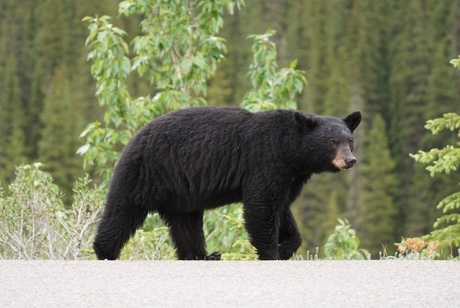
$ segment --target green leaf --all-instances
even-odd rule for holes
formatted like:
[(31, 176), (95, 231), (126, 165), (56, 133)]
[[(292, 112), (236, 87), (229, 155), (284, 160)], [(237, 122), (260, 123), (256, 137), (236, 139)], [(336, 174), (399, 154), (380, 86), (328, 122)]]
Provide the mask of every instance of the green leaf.
[(189, 73), (193, 63), (191, 59), (187, 58), (187, 59), (182, 60), (180, 64), (181, 70), (183, 73), (187, 74)]
[(194, 59), (193, 63), (201, 69), (203, 69), (205, 66), (206, 62), (204, 58), (202, 57), (198, 57), (194, 58)]
[(81, 155), (85, 155), (88, 151), (91, 145), (87, 143), (88, 144), (86, 144), (82, 146), (77, 150), (76, 154)]

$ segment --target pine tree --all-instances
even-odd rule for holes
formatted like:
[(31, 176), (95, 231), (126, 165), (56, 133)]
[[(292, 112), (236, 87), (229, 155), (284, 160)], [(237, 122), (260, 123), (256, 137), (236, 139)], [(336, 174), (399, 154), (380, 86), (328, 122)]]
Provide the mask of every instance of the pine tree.
[(386, 30), (389, 23), (387, 13), (389, 9), (388, 1), (379, 1), (365, 0), (352, 2), (343, 45), (347, 52), (341, 63), (346, 63), (346, 68), (341, 75), (345, 75), (348, 82), (349, 96), (348, 109), (353, 110), (361, 110), (365, 115), (359, 129), (355, 131), (355, 154), (359, 162), (349, 173), (350, 187), (346, 212), (346, 216), (354, 226), (359, 214), (358, 199), (362, 191), (362, 186), (366, 181), (362, 171), (363, 164), (361, 159), (367, 156), (364, 147), (368, 134), (367, 126), (372, 122), (373, 118), (367, 115), (385, 112), (388, 108), (387, 104), (387, 65), (385, 56), (386, 52)]
[(338, 217), (342, 217), (346, 207), (347, 197), (347, 193), (349, 188), (347, 179), (348, 175), (344, 172), (337, 174), (326, 174), (314, 175), (308, 182), (301, 194), (292, 207), (299, 226), (299, 230), (302, 236), (303, 243), (302, 247), (304, 255), (306, 249), (312, 250), (316, 247), (322, 247), (330, 234), (332, 225), (336, 225)]
[(342, 212), (339, 206), (340, 203), (338, 199), (338, 193), (337, 189), (333, 189), (329, 195), (329, 199), (327, 204), (325, 213), (325, 217), (322, 223), (323, 235), (324, 236), (321, 242), (322, 244), (326, 241), (328, 236), (334, 232), (335, 227), (338, 223), (338, 219), (343, 217)]
[[(220, 63), (217, 74), (223, 75), (229, 81), (223, 81), (223, 87), (231, 89), (231, 93), (224, 95), (227, 98), (225, 104), (236, 106), (240, 104), (246, 92), (251, 88), (249, 78), (247, 75), (247, 71), (252, 60), (252, 55), (250, 51), (251, 46), (251, 42), (247, 37), (252, 34), (263, 33), (268, 29), (265, 27), (266, 23), (260, 22), (261, 14), (260, 3), (257, 2), (252, 5), (247, 6), (241, 11), (236, 10), (233, 15), (226, 13), (224, 16), (224, 26), (219, 35), (226, 39), (227, 53), (225, 56), (226, 60)], [(211, 92), (218, 91), (212, 88), (216, 85), (214, 79), (211, 83), (210, 92), (212, 104), (217, 103), (212, 97), (216, 95)]]
[[(341, 65), (338, 71), (334, 66), (340, 57), (336, 48), (339, 43), (339, 34), (343, 29), (344, 18), (340, 17), (340, 9), (343, 5), (332, 0), (322, 1), (313, 0), (306, 2), (293, 4), (293, 8), (287, 11), (287, 16), (298, 16), (299, 20), (298, 24), (287, 25), (287, 32), (296, 34), (298, 38), (296, 45), (303, 49), (299, 52), (299, 62), (306, 71), (309, 84), (301, 98), (301, 107), (309, 112), (339, 116), (345, 116), (348, 109), (348, 89), (340, 87), (346, 82), (346, 76), (340, 75), (346, 68)], [(336, 197), (337, 207), (342, 214), (346, 205), (348, 184), (346, 174), (321, 174), (313, 177), (303, 191), (294, 206), (296, 210), (296, 218), (300, 221), (299, 228), (306, 247), (310, 250), (323, 245), (328, 235), (324, 222), (330, 217), (335, 217), (335, 213), (328, 213), (328, 204), (335, 203), (329, 198), (332, 192)], [(337, 3), (337, 11), (333, 8)], [(302, 12), (295, 12), (296, 8)], [(335, 85), (328, 85), (332, 81)], [(290, 42), (295, 39), (291, 37)]]
[(425, 133), (423, 126), (425, 122), (423, 111), (427, 103), (427, 86), (430, 63), (430, 53), (432, 49), (428, 37), (429, 30), (428, 15), (421, 0), (416, 0), (408, 2), (398, 2), (399, 8), (395, 11), (402, 15), (396, 16), (395, 30), (400, 32), (395, 38), (391, 47), (392, 57), (392, 70), (389, 83), (391, 98), (390, 109), (391, 117), (390, 135), (389, 135), (392, 154), (395, 159), (397, 172), (401, 184), (396, 192), (397, 196), (395, 201), (400, 211), (398, 226), (402, 228), (399, 232), (407, 236), (414, 236), (425, 233), (431, 228), (431, 224), (426, 216), (427, 202), (424, 190), (424, 181), (429, 181), (429, 177), (424, 177), (422, 173), (410, 158), (408, 153), (415, 153), (420, 147), (422, 137)]
[(28, 121), (31, 126), (27, 142), (30, 150), (29, 156), (33, 159), (38, 158), (38, 144), (40, 137), (40, 131), (43, 126), (40, 116), (42, 111), (44, 98), (50, 84), (55, 69), (60, 63), (69, 62), (69, 54), (72, 47), (70, 43), (71, 37), (69, 36), (68, 25), (65, 19), (65, 12), (62, 4), (62, 0), (43, 0), (34, 6), (34, 18), (32, 25), (36, 27), (34, 36), (30, 51), (33, 62), (33, 68), (30, 74), (30, 97), (28, 100)]
[[(455, 112), (460, 112), (455, 76), (456, 72), (449, 63), (447, 59), (452, 58), (452, 50), (453, 36), (449, 31), (453, 26), (455, 19), (455, 10), (454, 1), (438, 1), (430, 0), (427, 5), (432, 9), (428, 12), (430, 17), (430, 27), (429, 38), (434, 47), (431, 54), (431, 68), (428, 76), (426, 88), (427, 98), (427, 103), (423, 110), (423, 116), (425, 121), (436, 118), (440, 118), (444, 113)], [(428, 178), (427, 173), (421, 164), (415, 164), (416, 173), (420, 174), (420, 178), (426, 179), (419, 184), (424, 185), (420, 189), (423, 199), (426, 204), (426, 208), (416, 213), (410, 215), (417, 215), (412, 219), (428, 221), (431, 225), (442, 212), (436, 209), (436, 204), (445, 196), (450, 194), (458, 189), (458, 185), (456, 183), (460, 182), (460, 174), (438, 174), (432, 178)], [(444, 131), (437, 135), (433, 135), (426, 131), (420, 140), (420, 149), (441, 148), (448, 144), (455, 144), (455, 137), (448, 132)], [(431, 231), (431, 226), (429, 225), (422, 231), (427, 232)]]
[(310, 45), (314, 46), (308, 51), (307, 78), (309, 82), (305, 106), (311, 112), (320, 113), (324, 113), (323, 105), (324, 97), (327, 91), (327, 81), (332, 70), (331, 56), (333, 55), (332, 51), (334, 46), (332, 45), (334, 37), (332, 33), (332, 28), (331, 24), (334, 10), (332, 4), (333, 1), (329, 0), (325, 1), (321, 0), (312, 0), (305, 3), (305, 18), (307, 21), (305, 27)]
[(15, 170), (15, 166), (19, 165), (25, 162), (24, 127), (25, 121), (23, 111), (21, 107), (19, 81), (17, 74), (16, 59), (13, 55), (8, 57), (3, 77), (3, 85), (0, 92), (0, 181), (3, 186), (10, 183), (14, 175)]
[(394, 170), (395, 164), (390, 153), (386, 133), (385, 123), (382, 116), (378, 115), (373, 118), (374, 120), (370, 129), (366, 137), (365, 148), (366, 155), (361, 167), (362, 171), (362, 175), (365, 180), (362, 185), (362, 190), (358, 199), (358, 214), (355, 227), (362, 246), (370, 251), (371, 255), (378, 256), (379, 251), (382, 251), (382, 245), (389, 247), (389, 254), (393, 248), (393, 244), (395, 241), (395, 222), (396, 210), (392, 195), (395, 189), (398, 185)]
[(229, 78), (224, 74), (228, 73), (224, 71), (221, 66), (218, 66), (214, 75), (212, 78), (208, 87), (207, 96), (208, 105), (215, 106), (228, 106), (232, 105), (232, 101), (228, 99), (232, 95), (232, 90), (230, 87), (230, 82)]
[(387, 0), (379, 1), (364, 0), (360, 1), (353, 1), (353, 5), (349, 19), (346, 36), (344, 44), (349, 51), (349, 58), (351, 75), (349, 79), (359, 86), (362, 97), (366, 102), (366, 112), (374, 114), (378, 113), (383, 114), (388, 108), (388, 84), (387, 53), (388, 30), (391, 24), (391, 19), (387, 17), (391, 14), (391, 1)]
[(349, 103), (351, 84), (350, 85), (349, 63), (346, 61), (347, 57), (347, 51), (342, 47), (334, 57), (332, 63), (333, 69), (327, 81), (328, 86), (324, 96), (323, 107), (323, 113), (329, 115), (339, 117), (345, 117), (350, 110)]
[(78, 146), (78, 138), (81, 126), (79, 109), (75, 105), (72, 96), (68, 70), (65, 64), (61, 64), (56, 70), (45, 98), (43, 111), (40, 116), (44, 126), (40, 133), (39, 152), (39, 161), (45, 164), (46, 168), (52, 175), (58, 185), (67, 196), (71, 196), (71, 187), (78, 176), (82, 176), (82, 160), (76, 153)]
[[(460, 2), (453, 0), (451, 6), (449, 10), (451, 23), (448, 33), (451, 39), (450, 43), (450, 47), (451, 57), (448, 59), (456, 58), (460, 53)], [(457, 97), (460, 97), (460, 72), (457, 70), (454, 75), (454, 77), (456, 88)]]

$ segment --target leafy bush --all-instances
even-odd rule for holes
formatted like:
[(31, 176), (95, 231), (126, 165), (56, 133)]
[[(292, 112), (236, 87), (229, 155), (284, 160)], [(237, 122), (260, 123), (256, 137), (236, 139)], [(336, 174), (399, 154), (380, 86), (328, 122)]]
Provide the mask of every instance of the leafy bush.
[(0, 259), (79, 259), (92, 258), (92, 244), (95, 222), (103, 207), (104, 199), (102, 192), (96, 187), (89, 188), (90, 181), (88, 177), (78, 180), (74, 187), (74, 202), (70, 208), (65, 207), (62, 200), (63, 195), (53, 182), (50, 174), (40, 170), (41, 163), (36, 164), (17, 167), (15, 179), (8, 189), (7, 195), (1, 188), (0, 193)]
[(251, 51), (253, 55), (253, 60), (249, 68), (249, 75), (253, 89), (249, 90), (244, 97), (241, 106), (253, 112), (280, 108), (287, 109), (297, 109), (297, 104), (295, 100), (297, 94), (301, 93), (306, 82), (304, 72), (295, 69), (297, 63), (296, 59), (290, 63), (290, 67), (277, 70), (278, 65), (276, 61), (277, 57), (276, 45), (270, 41), (270, 37), (277, 33), (273, 30), (268, 30), (265, 34), (259, 35), (251, 35), (247, 37), (253, 40)]
[(331, 259), (336, 259), (340, 260), (345, 259), (364, 260), (369, 257), (369, 253), (367, 250), (359, 248), (360, 241), (356, 235), (355, 230), (351, 228), (349, 221), (345, 218), (343, 219), (338, 219), (339, 223), (335, 228), (334, 233), (329, 236), (326, 243), (324, 247), (326, 256), (326, 258)]

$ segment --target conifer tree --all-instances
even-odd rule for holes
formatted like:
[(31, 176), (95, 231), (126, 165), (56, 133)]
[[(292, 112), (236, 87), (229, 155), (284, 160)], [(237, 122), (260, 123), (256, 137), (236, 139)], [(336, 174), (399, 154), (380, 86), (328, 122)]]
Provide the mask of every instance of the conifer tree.
[(322, 247), (330, 234), (331, 225), (335, 226), (338, 217), (342, 217), (345, 211), (347, 200), (348, 188), (347, 173), (340, 173), (338, 174), (322, 174), (313, 176), (303, 190), (301, 194), (292, 207), (295, 215), (299, 223), (299, 230), (302, 236), (303, 243), (302, 250), (303, 255), (306, 248), (311, 249), (317, 247)]
[[(310, 58), (309, 54), (312, 50), (312, 47), (309, 36), (312, 33), (308, 27), (311, 27), (310, 20), (311, 16), (308, 16), (308, 8), (306, 8), (307, 3), (303, 0), (293, 0), (287, 2), (286, 16), (284, 19), (285, 30), (287, 41), (287, 47), (289, 51), (289, 57), (292, 59), (297, 59), (298, 68), (309, 73)], [(307, 88), (307, 91), (303, 91), (298, 97), (298, 109), (312, 111), (309, 101), (310, 96)]]
[[(334, 43), (332, 39), (333, 27), (331, 23), (334, 13), (331, 0), (323, 1), (312, 0), (301, 4), (291, 2), (292, 8), (287, 10), (287, 16), (299, 16), (302, 22), (287, 25), (287, 33), (300, 35), (297, 44), (308, 49), (299, 52), (299, 63), (303, 63), (303, 67), (306, 71), (309, 84), (303, 96), (301, 105), (305, 111), (321, 114), (326, 114), (324, 101), (327, 94), (327, 83), (330, 79), (333, 72), (331, 68), (334, 54)], [(299, 222), (299, 227), (304, 243), (302, 247), (304, 255), (305, 249), (310, 250), (323, 246), (323, 242), (327, 236), (324, 229), (324, 222), (328, 216), (326, 210), (330, 194), (334, 187), (340, 190), (336, 192), (338, 200), (346, 200), (345, 185), (341, 185), (346, 179), (341, 176), (337, 178), (327, 174), (322, 174), (312, 178), (301, 194), (294, 205), (296, 216)], [(296, 39), (289, 37), (289, 43)], [(344, 204), (340, 204), (339, 208), (344, 209)], [(302, 12), (296, 12), (300, 7), (302, 7)], [(330, 95), (337, 92), (329, 92)]]
[(38, 40), (41, 45), (42, 58), (44, 59), (44, 66), (45, 82), (49, 82), (51, 79), (55, 68), (61, 63), (68, 62), (71, 48), (68, 24), (65, 19), (65, 10), (61, 0), (47, 0), (44, 5), (44, 10), (42, 13), (41, 27)]
[(28, 105), (29, 113), (28, 120), (32, 127), (29, 134), (28, 143), (30, 150), (30, 156), (32, 160), (38, 158), (38, 144), (40, 137), (40, 131), (43, 126), (40, 115), (42, 111), (44, 98), (52, 79), (56, 67), (61, 63), (69, 62), (69, 55), (71, 48), (68, 26), (65, 20), (65, 11), (61, 0), (45, 0), (36, 4), (35, 10), (36, 18), (34, 25), (37, 28), (32, 30), (36, 32), (31, 48), (34, 58), (33, 69), (30, 75), (31, 80), (30, 83), (30, 97), (28, 101)]
[(0, 87), (0, 176), (0, 182), (4, 185), (9, 184), (14, 174), (15, 166), (25, 162), (24, 129), (24, 115), (21, 107), (19, 81), (17, 74), (16, 59), (14, 55), (8, 56), (3, 78), (3, 86)]
[(66, 64), (61, 64), (56, 70), (49, 88), (45, 96), (43, 111), (40, 116), (42, 122), (44, 126), (40, 133), (39, 152), (39, 161), (45, 165), (47, 170), (51, 173), (56, 182), (67, 196), (71, 196), (71, 188), (75, 180), (82, 175), (82, 160), (76, 153), (79, 144), (78, 139), (81, 127), (79, 110), (75, 105), (72, 96), (68, 70)]
[[(432, 18), (431, 19), (432, 28), (430, 40), (437, 42), (433, 51), (432, 62), (432, 67), (428, 77), (427, 90), (428, 102), (424, 109), (424, 119), (427, 120), (442, 117), (443, 113), (454, 112), (460, 113), (460, 104), (458, 104), (458, 96), (455, 81), (455, 74), (457, 71), (452, 69), (452, 67), (446, 59), (451, 58), (452, 49), (451, 48), (452, 36), (450, 31), (445, 31), (452, 27), (453, 13), (449, 11), (452, 5), (451, 1), (440, 1), (433, 4)], [(427, 209), (425, 215), (430, 222), (434, 222), (441, 213), (433, 205), (437, 204), (442, 197), (450, 194), (458, 189), (457, 183), (460, 182), (460, 174), (448, 174), (441, 173), (430, 179), (423, 182), (425, 186)], [(426, 132), (421, 140), (420, 147), (423, 149), (436, 148), (441, 148), (447, 145), (455, 143), (455, 136), (445, 131), (437, 135), (433, 135)], [(416, 164), (417, 169), (421, 169), (420, 164)], [(426, 172), (419, 171), (426, 177)]]
[[(231, 89), (231, 93), (225, 95), (227, 105), (239, 105), (243, 99), (243, 97), (250, 88), (250, 81), (247, 72), (252, 59), (250, 50), (251, 46), (251, 41), (248, 36), (255, 33), (263, 33), (269, 28), (277, 28), (274, 26), (268, 26), (266, 22), (261, 20), (261, 2), (258, 1), (253, 4), (244, 8), (244, 10), (234, 12), (234, 14), (224, 13), (224, 26), (220, 31), (220, 35), (226, 40), (227, 52), (225, 55), (226, 60), (220, 63), (216, 73), (225, 76), (228, 80), (228, 84), (224, 81), (223, 89), (227, 88)], [(217, 91), (214, 87), (220, 83), (219, 76), (215, 76), (211, 81), (209, 92), (212, 104), (216, 102), (213, 98)]]
[(343, 217), (342, 212), (339, 205), (340, 203), (338, 199), (338, 191), (336, 188), (331, 191), (329, 195), (329, 199), (327, 204), (325, 214), (325, 218), (322, 223), (323, 235), (324, 236), (321, 243), (324, 243), (329, 235), (333, 233), (336, 226), (339, 218)]
[[(388, 23), (383, 16), (386, 9), (386, 3), (367, 0), (353, 1), (343, 40), (342, 46), (339, 47), (343, 54), (340, 58), (336, 57), (335, 71), (339, 71), (342, 79), (342, 87), (348, 90), (347, 94), (344, 90), (342, 95), (349, 98), (347, 106), (348, 110), (361, 110), (365, 115), (378, 113), (386, 109), (386, 99), (380, 94), (386, 92), (385, 72), (385, 68), (382, 51), (385, 25)], [(363, 147), (367, 134), (367, 126), (372, 117), (364, 117), (359, 129), (355, 133), (355, 155), (360, 163), (355, 166), (349, 173), (350, 187), (345, 215), (354, 226), (359, 215), (358, 200), (365, 179), (362, 173), (363, 162), (361, 158), (368, 156)], [(331, 79), (330, 85), (334, 86)]]
[(389, 133), (392, 154), (395, 159), (397, 172), (401, 184), (398, 188), (395, 202), (401, 212), (398, 226), (402, 228), (399, 232), (407, 236), (414, 236), (425, 233), (427, 228), (431, 228), (430, 223), (425, 215), (427, 205), (423, 181), (429, 181), (429, 177), (424, 177), (422, 171), (415, 167), (408, 154), (416, 151), (420, 146), (421, 138), (425, 133), (423, 127), (425, 121), (423, 112), (427, 102), (427, 88), (428, 76), (431, 59), (430, 55), (431, 47), (428, 37), (429, 30), (428, 15), (421, 0), (416, 0), (408, 2), (399, 2), (397, 12), (395, 28), (399, 33), (395, 38), (391, 47), (392, 59), (392, 68), (389, 82), (391, 98), (390, 107), (391, 121)]
[(376, 115), (373, 119), (372, 125), (366, 137), (365, 148), (366, 155), (362, 164), (362, 175), (364, 179), (361, 192), (358, 198), (358, 214), (355, 227), (362, 246), (369, 250), (372, 255), (377, 258), (379, 251), (382, 251), (382, 245), (389, 247), (391, 252), (395, 239), (395, 221), (396, 211), (392, 195), (395, 189), (398, 185), (394, 170), (395, 164), (390, 153), (386, 133), (385, 123), (381, 115)]
[(314, 47), (308, 52), (307, 77), (309, 81), (309, 87), (306, 100), (306, 107), (310, 112), (323, 113), (323, 106), (324, 96), (327, 91), (327, 80), (331, 70), (331, 53), (332, 45), (331, 24), (333, 12), (332, 1), (312, 0), (305, 3), (305, 18), (308, 22), (305, 27), (310, 45)]
[(207, 100), (209, 105), (214, 106), (232, 106), (232, 101), (228, 99), (231, 96), (232, 90), (230, 87), (230, 80), (226, 74), (224, 70), (218, 68), (215, 73), (211, 80), (210, 85), (207, 92)]
[[(368, 0), (353, 1), (353, 6), (349, 20), (346, 36), (344, 43), (349, 51), (350, 75), (349, 79), (359, 86), (362, 99), (366, 101), (366, 112), (374, 114), (378, 113), (383, 114), (388, 109), (387, 80), (387, 61), (386, 57), (387, 51), (388, 30), (392, 21), (388, 18), (391, 13), (391, 1), (387, 0), (378, 1)], [(368, 119), (370, 122), (374, 119)]]

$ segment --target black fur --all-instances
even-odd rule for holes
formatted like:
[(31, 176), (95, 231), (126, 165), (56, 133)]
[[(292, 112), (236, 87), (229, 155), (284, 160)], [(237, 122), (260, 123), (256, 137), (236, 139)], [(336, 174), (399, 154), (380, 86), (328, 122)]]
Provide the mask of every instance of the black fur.
[[(199, 260), (220, 258), (220, 254), (207, 255), (203, 230), (203, 211), (241, 201), (244, 205), (245, 226), (260, 259), (274, 260), (290, 258), (300, 245), (301, 241), (300, 235), (289, 207), (313, 173), (334, 172), (351, 167), (356, 160), (351, 154), (353, 143), (352, 132), (361, 122), (361, 114), (356, 112), (343, 119), (315, 115), (297, 111), (280, 110), (254, 113), (238, 108), (196, 107), (172, 112), (149, 123), (127, 145), (115, 169), (108, 195), (106, 207), (95, 238), (94, 249), (99, 259), (117, 259), (123, 246), (141, 225), (149, 212), (158, 212), (169, 227), (179, 259)], [(339, 158), (348, 162), (343, 168), (339, 168), (333, 163)]]

